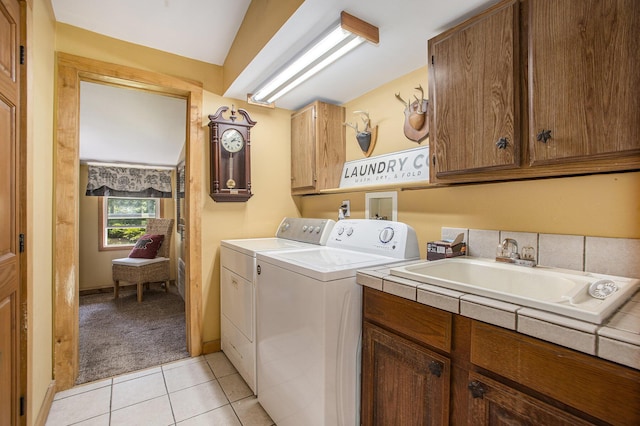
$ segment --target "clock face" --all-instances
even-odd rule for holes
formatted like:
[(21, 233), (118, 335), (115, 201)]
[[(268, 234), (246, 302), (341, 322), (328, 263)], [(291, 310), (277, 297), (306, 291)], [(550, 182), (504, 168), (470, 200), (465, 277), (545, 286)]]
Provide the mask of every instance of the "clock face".
[(242, 135), (238, 130), (234, 129), (227, 129), (222, 135), (221, 140), (221, 144), (224, 149), (231, 153), (235, 153), (240, 151), (244, 146), (244, 139)]

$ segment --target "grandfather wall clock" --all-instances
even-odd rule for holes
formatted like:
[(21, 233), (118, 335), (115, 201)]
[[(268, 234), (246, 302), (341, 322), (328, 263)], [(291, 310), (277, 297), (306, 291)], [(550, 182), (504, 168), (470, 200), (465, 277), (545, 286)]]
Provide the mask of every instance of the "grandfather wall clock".
[(217, 202), (245, 202), (253, 195), (251, 191), (250, 154), (250, 129), (257, 123), (250, 118), (248, 112), (242, 109), (235, 110), (233, 104), (227, 119), (222, 116), (230, 109), (226, 106), (220, 107), (216, 113), (208, 116), (210, 120), (208, 124), (210, 131), (210, 196)]

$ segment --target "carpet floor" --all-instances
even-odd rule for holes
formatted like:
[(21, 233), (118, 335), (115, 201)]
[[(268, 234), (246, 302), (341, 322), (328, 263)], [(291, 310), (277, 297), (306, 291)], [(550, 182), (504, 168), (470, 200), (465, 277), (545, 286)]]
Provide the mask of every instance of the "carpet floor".
[(135, 286), (121, 288), (119, 299), (113, 299), (113, 292), (104, 292), (80, 296), (79, 309), (79, 374), (76, 384), (85, 383), (162, 364), (189, 356), (186, 348), (185, 305), (183, 300), (173, 287), (168, 293), (158, 284), (152, 284), (150, 289), (144, 291), (142, 303), (137, 302)]

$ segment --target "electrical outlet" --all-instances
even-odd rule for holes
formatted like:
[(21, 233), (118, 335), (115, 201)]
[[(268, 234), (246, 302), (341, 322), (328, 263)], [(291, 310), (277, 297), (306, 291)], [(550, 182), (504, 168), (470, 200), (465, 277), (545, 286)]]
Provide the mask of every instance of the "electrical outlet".
[(350, 200), (344, 200), (342, 203), (341, 208), (345, 217), (350, 217)]

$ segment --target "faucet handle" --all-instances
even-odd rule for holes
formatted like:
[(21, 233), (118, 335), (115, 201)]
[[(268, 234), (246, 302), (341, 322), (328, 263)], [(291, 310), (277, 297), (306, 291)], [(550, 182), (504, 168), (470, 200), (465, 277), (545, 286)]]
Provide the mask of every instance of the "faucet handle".
[(527, 246), (522, 248), (521, 257), (522, 259), (531, 260), (535, 260), (535, 250), (532, 246)]

